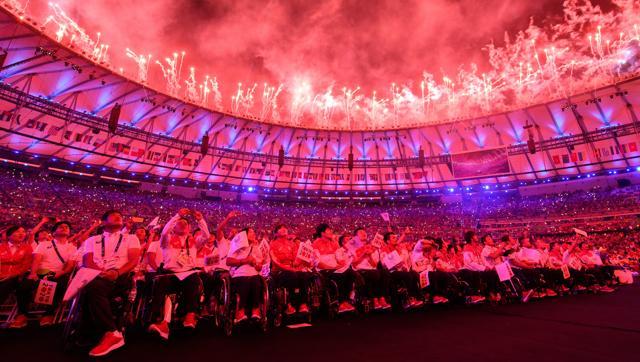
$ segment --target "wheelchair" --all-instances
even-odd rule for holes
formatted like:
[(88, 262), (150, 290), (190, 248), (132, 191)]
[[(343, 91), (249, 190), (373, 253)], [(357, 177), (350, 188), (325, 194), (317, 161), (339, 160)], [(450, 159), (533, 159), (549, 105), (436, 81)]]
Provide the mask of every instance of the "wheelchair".
[(533, 297), (537, 299), (538, 299), (542, 298), (546, 289), (549, 288), (549, 283), (546, 281), (544, 273), (540, 270), (534, 269), (536, 271), (535, 276), (533, 280), (534, 289), (534, 293)]
[[(448, 299), (449, 303), (466, 303), (469, 295), (471, 295), (471, 288), (468, 282), (464, 280), (461, 276), (456, 273), (450, 272), (446, 272), (447, 280), (443, 289), (438, 291), (440, 295)], [(434, 304), (432, 299), (435, 295), (432, 284), (421, 290), (427, 291), (427, 295), (425, 295), (425, 304)]]
[(521, 301), (522, 295), (525, 289), (521, 280), (518, 276), (514, 275), (511, 279), (504, 281), (500, 281), (499, 286), (500, 286), (499, 291), (502, 296), (504, 296), (503, 303), (513, 302), (517, 302)]
[[(404, 281), (400, 282), (395, 282), (392, 278), (390, 281), (390, 298), (389, 302), (392, 304), (393, 310), (401, 312), (406, 312), (420, 308), (420, 306), (412, 306), (408, 303), (411, 296), (409, 294), (410, 287), (406, 285)], [(419, 280), (415, 280), (416, 285), (415, 286), (417, 290), (420, 290)], [(422, 298), (416, 295), (416, 299), (422, 300)]]
[(14, 296), (10, 296), (7, 300), (0, 301), (0, 326), (8, 326), (12, 322), (15, 317), (17, 313), (17, 308), (16, 301)]
[[(593, 289), (594, 286), (599, 284), (598, 276), (591, 271), (587, 270), (583, 270), (577, 271), (571, 270), (570, 285), (571, 283), (571, 292), (574, 294), (578, 294), (582, 292), (587, 293), (596, 293)], [(580, 287), (581, 283), (584, 288)]]
[(213, 284), (207, 299), (206, 292), (203, 308), (206, 312), (200, 314), (205, 314), (213, 318), (214, 323), (217, 328), (222, 328), (224, 324), (231, 307), (231, 278), (229, 272), (225, 270), (218, 270), (208, 273), (209, 282)]
[(258, 321), (254, 321), (250, 318), (245, 321), (239, 323), (235, 323), (235, 314), (239, 301), (239, 295), (230, 287), (229, 299), (228, 303), (229, 307), (225, 310), (222, 319), (222, 325), (224, 334), (229, 337), (233, 334), (234, 328), (243, 325), (253, 324), (257, 325), (262, 332), (267, 333), (269, 326), (269, 321), (268, 316), (270, 303), (269, 286), (267, 280), (263, 277), (261, 277), (262, 289), (262, 299), (260, 305), (261, 317)]
[[(370, 313), (375, 310), (373, 302), (373, 299), (366, 297), (366, 282), (364, 278), (361, 274), (356, 271), (355, 273), (354, 294), (354, 298), (353, 298), (356, 308), (357, 311), (361, 314), (366, 315)], [(391, 297), (389, 295), (385, 296), (386, 301), (391, 301)]]
[[(150, 307), (154, 297), (157, 283), (163, 278), (173, 277), (173, 274), (159, 273), (145, 278), (148, 287), (144, 288), (142, 298), (137, 298), (134, 304), (137, 313), (135, 318), (132, 322), (143, 329), (145, 329), (151, 324), (155, 322), (153, 314)], [(163, 308), (164, 318), (171, 325), (175, 325), (183, 319), (187, 312), (183, 309), (182, 296), (182, 291), (170, 292), (162, 297), (165, 299)], [(207, 308), (204, 298), (204, 290), (202, 282), (199, 290), (199, 301), (200, 315), (206, 307)], [(198, 271), (202, 278), (203, 271)]]
[[(18, 309), (17, 300), (15, 294), (11, 294), (6, 300), (0, 302), (0, 328), (8, 328), (18, 315), (19, 314)], [(37, 303), (32, 300), (29, 304), (27, 317), (29, 322), (37, 320), (47, 313), (47, 305)], [(62, 323), (67, 309), (67, 303), (60, 301), (59, 305), (56, 308), (53, 315), (53, 325), (57, 325)], [(33, 291), (32, 298), (35, 293), (35, 288)], [(58, 287), (66, 287), (66, 285)]]
[(336, 319), (339, 313), (339, 288), (336, 282), (326, 277), (322, 277), (321, 281), (322, 285), (321, 292), (322, 290), (322, 305), (321, 309), (324, 313), (331, 320)]
[[(85, 348), (97, 343), (102, 335), (98, 331), (88, 328), (87, 318), (83, 306), (86, 302), (85, 290), (80, 290), (76, 296), (69, 301), (62, 335), (63, 351), (69, 352), (78, 347)], [(130, 322), (135, 320), (134, 309), (134, 304), (137, 293), (135, 283), (135, 281), (130, 288), (112, 296), (111, 301), (111, 306), (118, 330), (124, 334), (129, 328), (134, 326)]]
[[(300, 319), (307, 323), (311, 323), (314, 317), (320, 313), (323, 299), (322, 278), (320, 274), (314, 273), (306, 288), (307, 299), (306, 302), (309, 308), (309, 312), (304, 314), (296, 313), (288, 316), (285, 312), (291, 298), (289, 289), (282, 287), (271, 287), (269, 293), (271, 297), (271, 303), (269, 309), (269, 317), (273, 326), (277, 328), (283, 325), (287, 321), (291, 321), (296, 319)], [(269, 281), (268, 285), (275, 285)], [(293, 293), (300, 293), (297, 290)]]
[(153, 272), (154, 273), (145, 273), (142, 275), (138, 275), (134, 276), (133, 288), (136, 290), (129, 294), (134, 294), (130, 325), (138, 330), (143, 330), (148, 323), (150, 323), (151, 319), (149, 304), (152, 297), (152, 291), (153, 279), (157, 273)]

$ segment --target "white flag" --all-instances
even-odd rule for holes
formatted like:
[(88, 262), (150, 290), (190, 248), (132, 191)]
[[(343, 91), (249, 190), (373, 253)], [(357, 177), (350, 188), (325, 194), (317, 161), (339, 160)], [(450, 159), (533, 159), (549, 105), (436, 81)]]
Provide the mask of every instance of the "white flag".
[(235, 255), (240, 249), (245, 248), (249, 246), (247, 235), (246, 231), (242, 231), (234, 236), (232, 240), (230, 242), (230, 246), (229, 250), (228, 255)]
[(573, 230), (576, 234), (586, 237), (588, 236), (587, 232), (583, 230), (577, 228), (573, 228)]
[(399, 264), (403, 262), (403, 259), (395, 249), (393, 252), (389, 253), (386, 254), (383, 260), (383, 262), (385, 266), (388, 270), (391, 270)]
[(98, 276), (102, 271), (90, 268), (80, 268), (75, 275), (71, 281), (67, 289), (63, 298), (63, 301), (67, 301), (73, 298), (79, 291), (81, 289)]
[(384, 245), (384, 238), (381, 234), (377, 233), (376, 233), (371, 243), (372, 246), (378, 249), (382, 248)]
[(52, 305), (54, 297), (57, 284), (56, 282), (51, 281), (44, 279), (40, 279), (39, 283), (35, 294), (34, 301), (37, 304)]
[(149, 229), (150, 230), (151, 228), (159, 225), (159, 217), (157, 216), (148, 224), (147, 229)]
[(429, 271), (427, 269), (419, 274), (420, 284), (421, 289), (423, 289), (429, 286), (430, 283), (429, 278), (429, 274), (428, 276)]
[(509, 263), (507, 262), (503, 262), (503, 263), (495, 265), (495, 269), (499, 277), (499, 280), (503, 282), (508, 280), (512, 278), (514, 274)]
[(296, 258), (299, 259), (307, 263), (311, 262), (313, 257), (314, 251), (313, 247), (309, 244), (305, 242), (304, 243), (300, 243)]

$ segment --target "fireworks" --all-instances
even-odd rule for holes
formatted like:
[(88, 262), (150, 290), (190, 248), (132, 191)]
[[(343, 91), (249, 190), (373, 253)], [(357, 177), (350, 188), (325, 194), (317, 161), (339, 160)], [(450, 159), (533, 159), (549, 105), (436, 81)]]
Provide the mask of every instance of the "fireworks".
[(202, 102), (203, 106), (209, 106), (209, 97), (212, 93), (213, 97), (213, 103), (214, 107), (218, 109), (222, 108), (222, 95), (220, 91), (218, 82), (216, 77), (210, 78), (207, 74), (203, 83), (201, 86), (202, 88)]
[(314, 118), (317, 122), (316, 126), (320, 128), (327, 128), (331, 126), (332, 117), (335, 109), (340, 104), (332, 94), (333, 87), (331, 86), (323, 93), (319, 94), (314, 97), (312, 104), (312, 113)]
[(185, 55), (185, 52), (183, 51), (180, 56), (178, 53), (174, 53), (172, 58), (165, 58), (165, 64), (159, 61), (156, 61), (156, 64), (160, 66), (165, 82), (166, 90), (170, 95), (174, 96), (178, 96), (179, 92), (181, 88), (180, 81), (181, 83), (181, 73)]
[(303, 124), (300, 123), (308, 105), (314, 99), (311, 84), (306, 80), (300, 80), (296, 79), (293, 84), (294, 84), (291, 89), (291, 96), (289, 112), (289, 121), (291, 125), (301, 126)]
[(146, 83), (148, 79), (149, 65), (152, 57), (151, 54), (146, 56), (137, 54), (133, 51), (127, 47), (126, 54), (129, 58), (133, 59), (136, 63), (138, 67), (138, 81), (142, 83)]
[(264, 83), (261, 101), (262, 106), (259, 117), (260, 120), (265, 121), (272, 119), (277, 120), (279, 119), (278, 106), (277, 100), (284, 86), (281, 83), (278, 87), (270, 86), (266, 83)]
[(98, 63), (108, 63), (108, 52), (109, 46), (105, 44), (100, 43), (100, 33), (97, 34), (97, 40), (94, 41), (78, 24), (67, 15), (59, 5), (53, 3), (49, 3), (52, 14), (46, 18), (43, 25), (43, 29), (47, 29), (47, 25), (51, 23), (55, 24), (53, 33), (57, 41), (72, 48), (77, 48), (86, 56), (90, 59)]
[[(635, 75), (640, 69), (640, 0), (615, 0), (613, 11), (605, 12), (585, 0), (565, 0), (562, 22), (538, 26), (532, 21), (527, 29), (505, 37), (504, 46), (489, 44), (485, 47), (490, 67), (480, 70), (476, 65), (460, 66), (457, 74), (435, 74), (425, 71), (415, 85), (390, 82), (390, 86), (382, 92), (346, 85), (329, 84), (312, 78), (298, 78), (277, 86), (263, 85), (259, 102), (253, 98), (258, 86), (252, 82), (250, 87), (227, 87), (227, 98), (222, 93), (223, 85), (207, 75), (202, 83), (197, 81), (194, 68), (190, 68), (187, 80), (182, 79), (181, 70), (186, 57), (184, 52), (155, 63), (160, 66), (166, 93), (197, 104), (219, 110), (230, 108), (233, 113), (286, 125), (348, 130), (393, 128), (440, 123), (452, 118), (475, 117), (524, 107), (553, 99), (566, 98), (577, 92), (593, 89)], [(100, 42), (100, 32), (94, 40), (56, 4), (50, 4), (51, 15), (46, 18), (42, 29), (62, 44), (78, 49), (95, 62), (108, 62), (109, 46)], [(142, 56), (126, 48), (126, 55), (136, 63), (138, 81), (154, 86), (156, 80), (150, 72), (151, 56)], [(28, 6), (22, 6), (14, 0), (7, 6), (16, 13), (28, 11)], [(332, 92), (339, 86), (342, 92)]]
[(232, 112), (237, 114), (250, 115), (250, 109), (252, 109), (254, 104), (254, 94), (258, 84), (253, 84), (252, 86), (245, 89), (243, 88), (242, 83), (238, 83), (238, 88), (236, 94), (231, 98), (232, 104)]
[(352, 90), (345, 87), (343, 89), (343, 97), (342, 101), (344, 116), (345, 114), (346, 129), (354, 129), (353, 125), (355, 116), (354, 113), (358, 108), (358, 104), (362, 98), (362, 96), (357, 94), (360, 90), (360, 86)]
[(15, 0), (6, 0), (7, 4), (7, 8), (14, 11), (16, 14), (23, 15), (26, 9), (27, 4), (23, 5), (19, 2), (21, 1)]

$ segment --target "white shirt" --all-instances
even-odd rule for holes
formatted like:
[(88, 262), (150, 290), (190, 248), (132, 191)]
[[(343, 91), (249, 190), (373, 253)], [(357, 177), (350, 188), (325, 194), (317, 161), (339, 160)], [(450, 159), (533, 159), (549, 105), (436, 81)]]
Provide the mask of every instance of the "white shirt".
[(343, 273), (349, 269), (353, 260), (353, 256), (346, 248), (342, 247), (340, 247), (340, 248), (336, 250), (335, 254), (334, 254), (336, 262), (336, 266), (340, 263), (344, 263), (344, 266), (340, 268), (335, 270), (334, 273), (339, 273), (337, 274)]
[[(242, 259), (247, 258), (251, 254), (256, 260), (258, 265), (260, 265), (264, 259), (261, 251), (259, 245), (251, 245), (244, 247), (242, 247), (234, 252), (227, 255), (227, 258)], [(259, 275), (259, 273), (254, 266), (247, 264), (230, 268), (230, 273), (232, 277), (254, 276)]]
[[(380, 259), (380, 250), (377, 249), (369, 255), (365, 256), (356, 264), (352, 264), (354, 270), (373, 270), (377, 269), (377, 266)], [(354, 256), (356, 251), (349, 250)]]
[(599, 266), (603, 265), (602, 259), (598, 253), (594, 251), (592, 251), (587, 254), (583, 254), (580, 258), (583, 263), (586, 264), (593, 264)]
[[(453, 263), (442, 258), (438, 258), (436, 261), (436, 270), (455, 270), (457, 266)], [(433, 268), (430, 265), (429, 268)]]
[[(390, 271), (409, 271), (412, 265), (411, 257), (408, 251), (404, 247), (400, 247), (395, 250), (398, 254), (402, 260), (402, 261), (392, 268)], [(393, 250), (389, 253), (383, 251), (381, 254), (381, 260), (385, 260), (389, 254), (393, 253)], [(384, 266), (384, 261), (383, 264)]]
[(547, 251), (531, 248), (523, 248), (525, 257), (530, 261), (535, 263), (536, 267), (540, 267), (546, 265), (547, 262), (549, 257)]
[(76, 246), (69, 242), (61, 243), (56, 242), (55, 245), (60, 255), (65, 262), (61, 261), (56, 252), (52, 241), (46, 241), (38, 244), (33, 253), (34, 254), (41, 255), (42, 259), (40, 264), (34, 272), (39, 272), (43, 273), (47, 272), (52, 272), (57, 273), (62, 271), (66, 262), (71, 261), (75, 261), (77, 249)]
[[(353, 256), (346, 247), (341, 247), (336, 249), (335, 253), (327, 254), (320, 254), (320, 250), (314, 248), (315, 254), (314, 260), (315, 264), (315, 268), (318, 270), (332, 270), (337, 274), (343, 273), (350, 268), (353, 260)], [(320, 263), (329, 267), (327, 269), (323, 269), (320, 267)], [(339, 263), (345, 263), (342, 267), (338, 268)]]
[[(93, 254), (93, 260), (96, 265), (103, 270), (118, 269), (124, 266), (128, 261), (128, 251), (131, 249), (140, 249), (140, 244), (138, 239), (135, 235), (129, 234), (124, 234), (120, 231), (113, 233), (105, 232), (101, 235), (92, 236), (84, 242), (84, 255), (91, 253)], [(104, 237), (104, 249), (102, 246), (102, 240)], [(122, 237), (119, 247), (118, 244), (121, 236)]]
[[(196, 259), (197, 257), (197, 243), (206, 242), (209, 236), (208, 228), (205, 219), (198, 220), (198, 224), (201, 230), (203, 235), (197, 240), (188, 235), (184, 236), (180, 236), (173, 234), (173, 229), (177, 221), (181, 219), (180, 215), (176, 214), (166, 223), (161, 233), (161, 246), (163, 269), (173, 272), (182, 272), (191, 270), (197, 267)], [(165, 240), (164, 247), (162, 245), (162, 240)], [(188, 246), (186, 241), (189, 240)]]
[(583, 266), (581, 261), (579, 257), (573, 253), (571, 253), (568, 251), (564, 251), (563, 254), (563, 262), (568, 265), (571, 269), (577, 270), (581, 270)]
[(433, 271), (433, 267), (431, 264), (431, 259), (424, 256), (424, 253), (421, 251), (417, 251), (414, 247), (414, 250), (411, 255), (411, 269), (416, 272), (420, 273), (426, 270)]
[[(195, 245), (195, 240), (190, 236), (181, 236), (173, 235), (168, 237), (170, 240), (175, 239), (180, 240), (180, 247), (173, 246), (171, 241), (168, 240), (165, 247), (161, 247), (163, 267), (166, 270), (174, 272), (182, 272), (194, 269), (196, 266), (197, 249)], [(190, 239), (189, 245), (187, 249), (187, 239)]]
[(540, 255), (537, 250), (529, 248), (525, 248), (523, 247), (518, 250), (510, 255), (510, 259), (514, 259), (521, 262), (532, 263), (539, 265), (540, 263)]
[(354, 236), (346, 245), (343, 246), (345, 247), (354, 255), (355, 255), (355, 251), (365, 245), (365, 242), (361, 241), (358, 236)]
[(549, 254), (549, 257), (546, 264), (549, 268), (554, 269), (560, 269), (565, 264), (562, 257), (559, 258), (553, 255), (554, 254)]
[(146, 270), (149, 272), (155, 272), (156, 270), (152, 268), (148, 261), (150, 254), (154, 253), (155, 264), (159, 267), (163, 262), (163, 257), (162, 252), (160, 248), (160, 241), (155, 241), (150, 243), (147, 249), (145, 260), (142, 262), (146, 264)]
[(202, 266), (204, 266), (206, 270), (229, 270), (226, 260), (229, 249), (230, 243), (226, 238), (224, 238), (217, 242), (217, 246), (214, 246), (212, 250), (208, 254), (203, 255)]
[(485, 271), (486, 267), (484, 262), (484, 258), (480, 255), (478, 255), (470, 251), (463, 251), (463, 256), (464, 264), (463, 268), (472, 271)]
[(493, 269), (495, 268), (495, 265), (500, 264), (504, 261), (503, 260), (502, 256), (499, 256), (495, 258), (491, 257), (491, 254), (495, 253), (498, 249), (497, 247), (488, 245), (485, 245), (483, 249), (482, 248), (481, 256), (483, 257), (485, 265)]
[(411, 254), (411, 269), (419, 273), (425, 270), (432, 270), (431, 260), (424, 255), (425, 246), (424, 242), (420, 240), (415, 244)]

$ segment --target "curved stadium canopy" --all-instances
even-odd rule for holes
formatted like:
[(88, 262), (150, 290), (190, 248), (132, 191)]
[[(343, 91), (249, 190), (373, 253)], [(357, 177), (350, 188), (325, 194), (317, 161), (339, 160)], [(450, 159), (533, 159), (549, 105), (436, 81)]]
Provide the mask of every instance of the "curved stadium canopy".
[[(243, 118), (202, 108), (159, 92), (114, 72), (63, 46), (7, 12), (0, 10), (0, 47), (8, 51), (0, 72), (0, 148), (57, 159), (73, 165), (116, 172), (123, 178), (144, 176), (149, 183), (169, 181), (277, 190), (303, 190), (311, 192), (355, 192), (412, 191), (446, 187), (534, 181), (639, 166), (640, 123), (637, 114), (640, 101), (640, 78), (636, 75), (599, 89), (586, 91), (570, 97), (504, 113), (415, 128), (372, 131), (334, 131), (288, 127)], [(122, 106), (116, 134), (108, 132), (108, 119), (116, 103)], [(206, 134), (209, 140), (206, 154), (202, 154), (201, 142)], [(527, 143), (531, 137), (535, 143), (535, 153)], [(278, 156), (282, 147), (284, 158)]]

